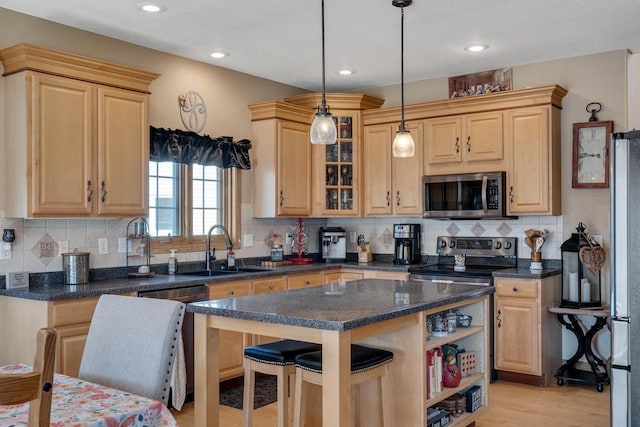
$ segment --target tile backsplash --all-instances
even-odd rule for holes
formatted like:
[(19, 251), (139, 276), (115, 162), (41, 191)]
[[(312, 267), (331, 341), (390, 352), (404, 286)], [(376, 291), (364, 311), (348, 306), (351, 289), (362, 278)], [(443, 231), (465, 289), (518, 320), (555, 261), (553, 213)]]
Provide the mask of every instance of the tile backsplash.
[[(0, 275), (16, 271), (39, 272), (62, 271), (62, 262), (58, 245), (60, 241), (69, 241), (69, 249), (91, 253), (90, 264), (91, 269), (126, 266), (125, 253), (118, 253), (118, 239), (126, 236), (125, 229), (130, 219), (23, 219), (4, 218), (0, 213), (0, 229), (10, 228), (15, 230), (15, 239), (11, 247), (11, 258), (6, 260), (6, 250), (0, 260)], [(420, 218), (367, 218), (303, 219), (303, 226), (308, 240), (307, 245), (308, 252), (316, 254), (319, 250), (318, 229), (323, 226), (342, 226), (347, 232), (347, 252), (356, 252), (356, 243), (350, 240), (350, 233), (363, 233), (375, 254), (393, 254), (394, 249), (393, 234), (393, 225), (399, 223), (420, 223), (422, 233), (422, 254), (435, 255), (436, 239), (439, 235), (475, 236), (506, 236), (519, 238), (518, 258), (528, 258), (530, 250), (523, 242), (524, 230), (531, 228), (548, 229), (551, 235), (543, 247), (543, 259), (561, 259), (559, 245), (563, 242), (562, 216), (529, 216), (516, 219), (500, 220), (427, 220)], [(286, 237), (286, 233), (296, 234), (297, 219), (274, 219), (253, 218), (251, 204), (243, 204), (240, 241), (246, 235), (253, 235), (253, 246), (235, 250), (237, 259), (269, 256), (270, 249), (266, 242), (269, 235), (276, 233)], [(178, 261), (198, 261), (204, 259), (203, 252), (178, 253)], [(168, 253), (153, 255), (152, 264), (167, 263)], [(99, 239), (107, 239), (108, 254), (99, 254)], [(291, 246), (285, 246), (285, 255), (291, 253)]]

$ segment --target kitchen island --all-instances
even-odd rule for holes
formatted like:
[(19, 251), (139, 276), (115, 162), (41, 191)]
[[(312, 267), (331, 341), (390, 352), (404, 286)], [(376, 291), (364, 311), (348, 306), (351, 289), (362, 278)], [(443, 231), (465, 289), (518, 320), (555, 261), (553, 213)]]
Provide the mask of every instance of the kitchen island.
[[(390, 371), (393, 400), (393, 418), (397, 427), (426, 425), (426, 409), (449, 396), (478, 384), (483, 392), (483, 406), (488, 404), (487, 388), (489, 377), (487, 366), (488, 344), (486, 337), (489, 314), (488, 296), (494, 291), (493, 287), (439, 284), (426, 286), (424, 282), (366, 279), (339, 284), (188, 304), (188, 311), (195, 312), (195, 378), (195, 417), (197, 426), (219, 427), (219, 410), (218, 343), (220, 330), (225, 330), (320, 343), (323, 347), (323, 362), (322, 425), (334, 427), (350, 426), (352, 418), (350, 375), (350, 343), (359, 343), (392, 351), (395, 355)], [(477, 374), (464, 378), (458, 387), (445, 389), (428, 399), (426, 389), (427, 379), (425, 357), (428, 350), (454, 341), (477, 353)], [(457, 308), (473, 316), (473, 324), (448, 336), (427, 341), (426, 319), (428, 315)], [(366, 402), (356, 414), (357, 425), (374, 427), (381, 426), (379, 405), (370, 390), (356, 394)], [(449, 425), (466, 425), (472, 423), (481, 411), (463, 414)]]

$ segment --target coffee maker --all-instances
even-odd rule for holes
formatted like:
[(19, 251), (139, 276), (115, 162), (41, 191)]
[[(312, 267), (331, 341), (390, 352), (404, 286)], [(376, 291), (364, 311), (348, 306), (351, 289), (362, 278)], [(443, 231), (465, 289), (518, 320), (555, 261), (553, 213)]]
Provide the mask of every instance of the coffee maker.
[(395, 264), (417, 264), (421, 262), (420, 231), (420, 224), (395, 224), (393, 236), (395, 240), (395, 258), (393, 262)]
[(342, 262), (346, 261), (346, 233), (344, 229), (339, 227), (321, 227), (319, 233), (320, 253), (323, 262)]

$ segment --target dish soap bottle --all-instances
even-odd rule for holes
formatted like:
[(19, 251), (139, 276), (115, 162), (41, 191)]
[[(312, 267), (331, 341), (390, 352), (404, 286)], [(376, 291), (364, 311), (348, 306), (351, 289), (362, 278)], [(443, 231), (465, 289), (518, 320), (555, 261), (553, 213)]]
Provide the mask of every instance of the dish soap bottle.
[(227, 253), (227, 268), (234, 268), (235, 266), (235, 255), (232, 249), (229, 249)]
[(168, 274), (173, 275), (174, 275), (177, 269), (177, 262), (176, 251), (177, 250), (174, 249), (170, 250), (171, 253), (168, 260)]

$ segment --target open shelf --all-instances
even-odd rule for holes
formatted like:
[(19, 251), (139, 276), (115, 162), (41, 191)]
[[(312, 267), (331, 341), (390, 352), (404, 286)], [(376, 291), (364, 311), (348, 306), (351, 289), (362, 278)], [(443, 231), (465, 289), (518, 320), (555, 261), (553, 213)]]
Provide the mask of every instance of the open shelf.
[(475, 334), (484, 332), (484, 326), (471, 326), (466, 328), (457, 328), (456, 332), (450, 335), (443, 337), (436, 337), (432, 336), (429, 340), (426, 341), (426, 349), (427, 351), (431, 349), (436, 348), (449, 343)]
[[(485, 373), (478, 373), (471, 376), (462, 378), (459, 386), (451, 388), (443, 388), (442, 392), (437, 393), (435, 397), (427, 400), (427, 406), (431, 406), (435, 405), (439, 402), (451, 396), (472, 386), (476, 383), (484, 379)], [(483, 383), (483, 394), (485, 390), (485, 385)]]

